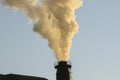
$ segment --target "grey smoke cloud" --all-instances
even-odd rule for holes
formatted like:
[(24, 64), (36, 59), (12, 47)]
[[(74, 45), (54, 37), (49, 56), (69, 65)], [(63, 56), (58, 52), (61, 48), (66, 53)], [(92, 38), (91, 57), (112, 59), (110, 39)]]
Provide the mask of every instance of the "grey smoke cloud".
[(78, 25), (76, 21), (76, 18), (74, 14), (76, 9), (82, 6), (82, 0), (1, 0), (2, 4), (7, 7), (11, 8), (15, 10), (20, 10), (27, 14), (27, 15), (34, 23), (33, 31), (38, 33), (39, 34), (45, 39), (49, 42), (48, 43), (49, 47), (53, 50), (58, 61), (68, 61), (69, 57), (70, 50), (72, 43), (72, 39), (74, 35), (78, 30)]

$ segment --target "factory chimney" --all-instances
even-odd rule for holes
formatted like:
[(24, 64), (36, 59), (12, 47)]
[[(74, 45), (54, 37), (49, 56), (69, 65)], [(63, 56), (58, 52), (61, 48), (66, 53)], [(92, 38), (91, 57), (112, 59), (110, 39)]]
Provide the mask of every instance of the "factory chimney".
[(64, 61), (61, 61), (56, 64), (55, 65), (55, 69), (57, 69), (56, 76), (56, 80), (70, 80), (71, 78), (70, 72), (71, 66), (72, 65), (68, 62)]

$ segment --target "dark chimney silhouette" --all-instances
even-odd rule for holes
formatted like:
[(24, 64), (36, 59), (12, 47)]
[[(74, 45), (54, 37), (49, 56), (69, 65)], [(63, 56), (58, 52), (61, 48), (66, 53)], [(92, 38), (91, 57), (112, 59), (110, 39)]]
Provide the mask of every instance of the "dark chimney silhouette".
[(69, 62), (64, 61), (60, 61), (60, 63), (59, 61), (57, 65), (55, 65), (55, 69), (57, 69), (56, 76), (56, 80), (70, 80), (71, 76), (70, 74), (71, 64), (67, 63)]

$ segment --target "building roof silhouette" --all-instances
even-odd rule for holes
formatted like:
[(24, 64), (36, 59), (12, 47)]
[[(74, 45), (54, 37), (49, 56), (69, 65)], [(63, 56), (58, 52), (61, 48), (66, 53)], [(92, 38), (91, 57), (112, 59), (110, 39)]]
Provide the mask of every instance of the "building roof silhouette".
[(49, 80), (44, 78), (31, 76), (24, 75), (12, 74), (2, 75), (1, 73), (0, 78), (0, 80)]

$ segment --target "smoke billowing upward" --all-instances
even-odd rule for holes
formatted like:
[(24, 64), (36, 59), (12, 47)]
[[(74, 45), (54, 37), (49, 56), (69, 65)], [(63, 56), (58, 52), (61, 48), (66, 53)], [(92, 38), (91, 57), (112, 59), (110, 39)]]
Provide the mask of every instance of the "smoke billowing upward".
[(58, 61), (67, 61), (69, 58), (69, 54), (72, 42), (73, 35), (78, 31), (78, 27), (77, 22), (76, 23), (74, 12), (75, 14), (75, 10), (81, 6), (82, 6), (82, 1), (80, 0), (1, 0), (2, 4), (3, 4), (7, 7), (11, 8), (15, 10), (20, 10), (26, 13), (31, 20), (34, 21), (34, 25), (33, 30), (34, 31), (41, 35), (42, 37), (48, 41), (49, 45), (49, 47), (53, 50)]

